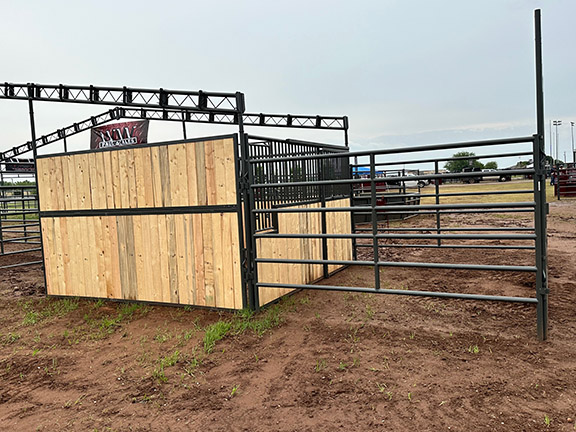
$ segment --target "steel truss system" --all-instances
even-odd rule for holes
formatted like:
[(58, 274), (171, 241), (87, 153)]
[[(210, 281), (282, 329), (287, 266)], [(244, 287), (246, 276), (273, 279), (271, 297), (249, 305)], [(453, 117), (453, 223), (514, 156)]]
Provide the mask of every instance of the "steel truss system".
[[(0, 161), (8, 161), (27, 153), (33, 151), (34, 147), (39, 148), (67, 138), (92, 128), (112, 121), (126, 118), (181, 122), (186, 123), (203, 123), (233, 125), (239, 125), (238, 113), (201, 112), (186, 110), (139, 108), (127, 108), (117, 107), (110, 110), (42, 136), (36, 139), (35, 144), (31, 141), (0, 153)], [(242, 116), (243, 124), (247, 126), (257, 126), (280, 127), (312, 129), (348, 130), (348, 118), (344, 116), (316, 116), (281, 114), (245, 113)]]
[(49, 85), (30, 83), (25, 84), (13, 83), (4, 83), (0, 88), (0, 99), (25, 100), (60, 102), (72, 102), (77, 103), (135, 107), (144, 107), (180, 109), (195, 111), (222, 112), (244, 112), (244, 96), (241, 92), (227, 93), (157, 89), (146, 89), (123, 87), (79, 86), (63, 85)]

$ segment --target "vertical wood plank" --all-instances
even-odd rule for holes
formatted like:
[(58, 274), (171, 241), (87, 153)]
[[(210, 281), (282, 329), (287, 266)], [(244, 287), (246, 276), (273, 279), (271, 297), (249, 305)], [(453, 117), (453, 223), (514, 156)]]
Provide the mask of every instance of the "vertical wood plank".
[(230, 172), (226, 172), (224, 145), (222, 140), (212, 141), (214, 164), (214, 182), (215, 188), (213, 204), (230, 204), (227, 200), (228, 192), (226, 191), (227, 177), (232, 177)]
[(138, 208), (138, 193), (136, 181), (135, 163), (135, 159), (134, 154), (135, 149), (128, 148), (121, 150), (121, 151), (126, 153), (127, 172), (128, 184), (128, 204), (130, 208)]
[(93, 192), (92, 197), (93, 197), (92, 204), (94, 209), (103, 209), (108, 208), (108, 201), (107, 192), (108, 186), (106, 182), (106, 173), (104, 157), (104, 152), (99, 152), (91, 155), (94, 162), (90, 164), (90, 174)]
[(86, 295), (90, 297), (100, 297), (101, 295), (99, 287), (98, 266), (99, 257), (97, 253), (96, 240), (96, 226), (99, 222), (99, 217), (86, 217), (86, 226), (87, 230), (82, 238), (82, 252), (85, 257), (85, 261), (87, 264), (85, 276), (86, 276)]
[(164, 206), (162, 194), (162, 176), (160, 168), (160, 152), (159, 147), (150, 147), (151, 160), (152, 182), (154, 201), (154, 207), (160, 207)]
[(196, 172), (197, 194), (197, 204), (202, 206), (203, 205), (208, 205), (207, 185), (207, 181), (206, 160), (206, 148), (204, 143), (200, 142), (197, 142), (192, 144), (194, 146), (196, 165)]
[(197, 300), (197, 294), (196, 290), (197, 284), (195, 261), (194, 234), (193, 215), (184, 215), (184, 219), (186, 236), (185, 240), (186, 244), (186, 269), (188, 277), (189, 295), (189, 304), (196, 304)]
[(206, 174), (206, 185), (207, 205), (217, 205), (217, 189), (215, 168), (214, 149), (214, 141), (209, 141), (204, 143), (205, 151), (205, 162), (206, 166), (205, 170)]
[(114, 208), (122, 208), (122, 186), (121, 181), (119, 152), (115, 151), (109, 151), (110, 157), (112, 180), (112, 185), (114, 201)]
[(205, 289), (205, 302), (207, 306), (215, 306), (216, 303), (215, 292), (214, 261), (213, 244), (213, 228), (212, 219), (210, 214), (202, 214), (202, 229), (204, 252), (204, 267)]
[(151, 293), (149, 288), (150, 278), (147, 267), (145, 265), (145, 260), (144, 256), (150, 253), (152, 251), (145, 251), (144, 238), (149, 236), (149, 230), (143, 230), (148, 224), (148, 217), (145, 215), (134, 215), (132, 218), (133, 222), (134, 238), (134, 251), (135, 255), (134, 259), (135, 271), (135, 279), (136, 297), (138, 300), (151, 301)]
[(179, 290), (178, 267), (176, 247), (176, 238), (175, 215), (171, 214), (166, 215), (168, 248), (169, 266), (170, 288), (170, 303), (179, 303)]
[(149, 148), (137, 148), (133, 150), (134, 174), (135, 181), (136, 199), (136, 207), (139, 208), (147, 207), (147, 200), (145, 183), (146, 161), (146, 155), (150, 156), (149, 155)]
[(225, 177), (225, 189), (226, 195), (224, 198), (224, 204), (236, 204), (236, 194), (237, 180), (235, 173), (234, 142), (233, 139), (227, 139), (222, 141), (223, 148), (224, 166), (225, 166), (224, 170), (227, 174)]
[(36, 167), (38, 175), (37, 185), (38, 193), (40, 200), (40, 210), (49, 210), (53, 209), (52, 197), (50, 191), (50, 171), (51, 159), (36, 159)]
[(107, 235), (110, 242), (110, 251), (109, 253), (111, 266), (110, 269), (110, 278), (106, 288), (108, 298), (122, 298), (121, 284), (119, 247), (118, 225), (117, 216), (110, 216), (106, 218), (106, 225)]
[(76, 171), (75, 167), (76, 163), (74, 156), (66, 156), (65, 159), (67, 164), (68, 182), (67, 188), (68, 194), (68, 199), (69, 205), (68, 209), (75, 210), (80, 208), (79, 204), (77, 188), (78, 187), (78, 183), (76, 179)]
[(234, 309), (235, 305), (234, 287), (234, 265), (232, 255), (233, 249), (231, 218), (235, 214), (229, 213), (222, 213), (221, 218), (222, 223), (221, 230), (221, 244), (220, 248), (221, 254), (222, 267), (221, 271), (222, 275), (222, 281), (223, 303), (224, 307)]
[(188, 205), (188, 191), (187, 168), (187, 154), (185, 144), (175, 144), (173, 145), (167, 146), (168, 149), (169, 163), (172, 206), (184, 206)]
[(151, 290), (153, 301), (160, 302), (164, 301), (164, 297), (163, 292), (164, 288), (164, 284), (162, 276), (164, 264), (161, 258), (161, 251), (162, 245), (160, 244), (159, 235), (160, 230), (159, 223), (159, 217), (164, 221), (164, 216), (152, 215), (148, 216), (149, 222), (149, 235), (146, 236), (149, 243), (145, 243), (145, 247), (149, 247), (150, 264), (152, 285)]
[(194, 257), (194, 264), (196, 276), (196, 283), (195, 287), (196, 297), (196, 305), (206, 306), (206, 291), (205, 268), (205, 258), (204, 239), (203, 218), (201, 214), (192, 214), (193, 226)]
[(194, 206), (198, 205), (198, 195), (197, 172), (197, 165), (195, 149), (195, 143), (188, 143), (185, 145), (186, 153), (187, 172), (188, 194), (187, 205)]
[(61, 210), (65, 209), (66, 204), (64, 199), (63, 176), (62, 162), (62, 158), (58, 157), (59, 158), (52, 158), (52, 165), (54, 170), (53, 179), (54, 190), (52, 192), (53, 196), (52, 205), (52, 210)]
[(79, 154), (74, 156), (76, 161), (75, 168), (76, 182), (76, 189), (78, 197), (78, 208), (83, 209), (92, 209), (92, 194), (90, 182), (90, 176), (88, 158), (88, 154)]
[(179, 215), (173, 215), (174, 221), (175, 237), (174, 241), (175, 245), (176, 259), (175, 258), (178, 286), (178, 297), (179, 303), (186, 304), (190, 304), (189, 295), (189, 288), (187, 271), (186, 266), (186, 252), (185, 237), (186, 235), (184, 221), (184, 215), (177, 214)]
[(241, 270), (240, 247), (238, 228), (238, 217), (236, 213), (230, 213), (231, 224), (230, 222), (231, 241), (232, 265), (231, 272), (233, 275), (233, 283), (232, 283), (234, 295), (234, 308), (238, 310), (243, 308), (242, 297), (243, 283), (242, 285)]
[(161, 290), (163, 302), (171, 302), (171, 297), (170, 274), (169, 269), (170, 261), (168, 247), (167, 220), (167, 215), (158, 215), (159, 250), (159, 258), (161, 263), (160, 268), (160, 272), (162, 283)]
[(226, 307), (223, 272), (224, 266), (223, 268), (222, 231), (222, 213), (212, 213), (211, 216), (213, 233), (212, 242), (213, 259), (212, 264), (214, 283), (215, 307)]
[(62, 283), (60, 287), (61, 293), (63, 295), (71, 295), (68, 293), (73, 291), (73, 287), (71, 285), (71, 272), (69, 243), (68, 238), (70, 234), (68, 227), (68, 218), (62, 217), (64, 218), (60, 218), (60, 238), (55, 240), (60, 242), (61, 246), (62, 254), (62, 272), (60, 276), (62, 279)]
[[(152, 164), (151, 152), (151, 148), (141, 148), (141, 164), (143, 180), (143, 193), (139, 192), (139, 196), (143, 195), (143, 202), (142, 206), (147, 207), (154, 207), (153, 173)], [(141, 191), (140, 186), (138, 186), (138, 190)]]
[(54, 231), (54, 218), (42, 218), (42, 236), (44, 255), (45, 274), (47, 287), (47, 293), (50, 295), (58, 295), (59, 291), (55, 285), (54, 275), (53, 273), (55, 268), (53, 247)]
[(81, 296), (87, 296), (86, 282), (89, 276), (89, 266), (88, 259), (83, 243), (84, 236), (87, 231), (87, 222), (86, 217), (69, 218), (69, 221), (75, 226), (73, 239), (74, 241), (74, 246), (71, 250), (75, 258), (78, 268), (78, 274), (76, 275), (76, 281), (80, 295)]

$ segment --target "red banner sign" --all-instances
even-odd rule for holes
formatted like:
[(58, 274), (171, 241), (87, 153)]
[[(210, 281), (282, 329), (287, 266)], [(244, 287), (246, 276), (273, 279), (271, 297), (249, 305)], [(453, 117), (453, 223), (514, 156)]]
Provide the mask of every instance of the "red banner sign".
[(96, 127), (91, 129), (91, 138), (90, 149), (96, 149), (110, 147), (130, 145), (147, 143), (148, 127), (149, 123), (148, 119), (143, 121), (127, 122), (112, 124)]

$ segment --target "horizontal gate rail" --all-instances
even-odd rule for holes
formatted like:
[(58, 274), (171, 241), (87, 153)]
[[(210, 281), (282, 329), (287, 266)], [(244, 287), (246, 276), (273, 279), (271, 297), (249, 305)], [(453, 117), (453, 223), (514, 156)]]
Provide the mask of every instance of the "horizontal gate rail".
[(439, 263), (411, 262), (363, 261), (337, 260), (317, 260), (295, 259), (259, 258), (255, 262), (260, 263), (300, 264), (322, 264), (342, 265), (346, 266), (350, 265), (388, 267), (427, 268), (462, 270), (482, 270), (520, 272), (537, 272), (536, 266), (489, 265), (463, 264)]
[(334, 286), (327, 285), (291, 284), (257, 283), (257, 287), (283, 288), (298, 289), (327, 290), (333, 291), (356, 292), (399, 295), (418, 296), (472, 300), (496, 301), (507, 302), (530, 303), (535, 304), (539, 302), (536, 298), (524, 297), (495, 296), (475, 294), (456, 293), (427, 291), (406, 290), (384, 289), (378, 289), (366, 287)]

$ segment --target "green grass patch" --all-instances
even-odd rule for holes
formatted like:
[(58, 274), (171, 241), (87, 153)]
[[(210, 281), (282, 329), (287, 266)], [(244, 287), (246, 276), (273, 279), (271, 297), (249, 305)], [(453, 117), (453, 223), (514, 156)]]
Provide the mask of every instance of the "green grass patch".
[(79, 308), (79, 300), (76, 298), (67, 298), (65, 299), (61, 299), (48, 301), (44, 300), (35, 304), (31, 301), (23, 304), (22, 308), (25, 313), (22, 321), (22, 325), (27, 326), (31, 326), (39, 323), (44, 320), (57, 317), (62, 317)]
[(216, 342), (224, 338), (228, 333), (232, 327), (232, 323), (228, 321), (217, 321), (217, 322), (208, 326), (205, 330), (205, 334), (203, 339), (204, 349), (205, 353), (209, 354), (215, 348)]
[[(112, 315), (108, 314), (100, 317), (95, 318), (89, 314), (85, 314), (84, 317), (85, 322), (94, 330), (96, 330), (88, 335), (93, 339), (101, 339), (113, 333), (124, 323), (130, 322), (134, 319), (136, 314), (141, 316), (148, 312), (149, 308), (145, 304), (139, 303), (124, 303), (119, 308), (116, 315)], [(94, 313), (98, 309), (93, 309), (92, 313)]]
[(282, 321), (282, 303), (271, 307), (260, 313), (255, 313), (246, 309), (237, 312), (230, 321), (222, 320), (210, 325), (205, 328), (205, 333), (203, 341), (205, 353), (209, 354), (214, 348), (217, 342), (230, 334), (237, 335), (247, 332), (252, 332), (260, 337), (269, 330), (280, 325)]
[(165, 374), (165, 369), (176, 365), (180, 359), (180, 351), (174, 351), (173, 353), (167, 356), (160, 358), (157, 365), (152, 374), (154, 378), (161, 382), (167, 382), (167, 378)]

